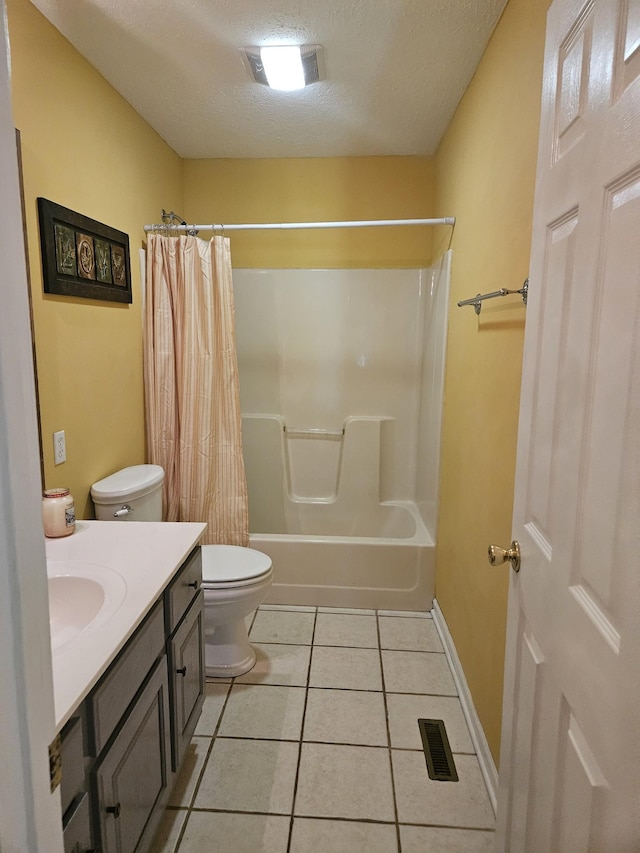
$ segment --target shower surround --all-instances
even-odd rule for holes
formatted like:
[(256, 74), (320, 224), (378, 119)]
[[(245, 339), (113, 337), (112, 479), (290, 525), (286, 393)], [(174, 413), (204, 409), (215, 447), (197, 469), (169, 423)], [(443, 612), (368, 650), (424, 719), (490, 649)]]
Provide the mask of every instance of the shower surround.
[(268, 600), (273, 603), (415, 610), (430, 608), (434, 592), (434, 536), (437, 519), (437, 494), (450, 258), (449, 252), (432, 268), (407, 270), (233, 270), (244, 453), (249, 495), (250, 544), (273, 557), (274, 581)]

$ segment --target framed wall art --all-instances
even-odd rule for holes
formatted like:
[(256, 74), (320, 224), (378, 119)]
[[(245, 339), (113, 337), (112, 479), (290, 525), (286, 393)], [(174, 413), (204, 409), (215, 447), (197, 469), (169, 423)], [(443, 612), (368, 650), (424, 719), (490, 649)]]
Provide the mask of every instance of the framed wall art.
[(44, 289), (46, 293), (126, 303), (132, 302), (128, 235), (43, 198), (37, 198), (38, 206), (43, 272)]

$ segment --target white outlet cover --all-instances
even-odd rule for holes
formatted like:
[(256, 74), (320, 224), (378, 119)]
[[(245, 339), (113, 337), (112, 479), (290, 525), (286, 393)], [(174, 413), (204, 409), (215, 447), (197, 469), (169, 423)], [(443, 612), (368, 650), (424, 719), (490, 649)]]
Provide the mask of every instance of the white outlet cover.
[(53, 433), (54, 455), (54, 464), (57, 465), (64, 463), (66, 460), (66, 442), (64, 429)]

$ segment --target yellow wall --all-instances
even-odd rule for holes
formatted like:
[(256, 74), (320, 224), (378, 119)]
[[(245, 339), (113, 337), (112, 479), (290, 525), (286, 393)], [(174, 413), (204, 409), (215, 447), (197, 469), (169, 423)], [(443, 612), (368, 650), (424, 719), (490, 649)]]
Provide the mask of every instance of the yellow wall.
[(508, 568), (489, 568), (486, 555), (489, 543), (506, 546), (510, 539), (523, 333), (526, 310), (517, 296), (485, 302), (479, 318), (471, 307), (457, 308), (456, 302), (481, 292), (520, 287), (528, 273), (546, 11), (549, 0), (510, 0), (476, 73), (436, 154), (437, 211), (456, 215), (446, 373), (440, 517), (437, 539), (437, 597), (451, 632), (494, 758), (498, 760), (500, 733)]
[[(158, 220), (162, 207), (182, 205), (182, 161), (27, 0), (8, 0), (14, 121), (21, 134), (25, 197), (45, 466), (45, 487), (64, 485), (71, 487), (79, 517), (91, 515), (92, 507), (88, 494), (91, 483), (121, 466), (144, 462), (144, 420), (143, 403), (140, 282), (138, 252), (143, 240), (142, 224)], [(134, 302), (131, 306), (43, 294), (36, 200), (39, 195), (129, 234)], [(53, 467), (52, 432), (63, 428), (66, 432), (67, 463)]]
[[(363, 157), (355, 158), (258, 159), (189, 160), (184, 163), (185, 185), (185, 217), (189, 222), (211, 223), (334, 221), (360, 219), (427, 218), (434, 216), (434, 165), (432, 157)], [(233, 265), (238, 268), (355, 267), (414, 267), (426, 264), (431, 259), (433, 228), (420, 226), (381, 230), (377, 228), (233, 233), (232, 252)]]

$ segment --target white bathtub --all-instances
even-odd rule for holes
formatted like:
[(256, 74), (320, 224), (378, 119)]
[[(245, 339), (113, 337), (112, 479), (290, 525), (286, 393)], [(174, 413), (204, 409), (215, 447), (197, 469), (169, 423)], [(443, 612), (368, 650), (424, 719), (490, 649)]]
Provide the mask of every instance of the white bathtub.
[(233, 270), (244, 456), (249, 500), (250, 545), (272, 556), (275, 580), (268, 601), (273, 603), (409, 610), (430, 608), (434, 594), (434, 537), (437, 524), (441, 413), (451, 253), (427, 269)]
[[(279, 534), (250, 534), (250, 545), (270, 556), (273, 562), (274, 582), (265, 603), (278, 604), (381, 609), (430, 610), (434, 595), (435, 565), (435, 549), (432, 537), (424, 525), (415, 505), (410, 502), (381, 503), (374, 517), (367, 513), (358, 527), (358, 519), (335, 515), (331, 504), (303, 503), (296, 524), (287, 526), (296, 533)], [(319, 530), (325, 531), (324, 535), (316, 535)]]

